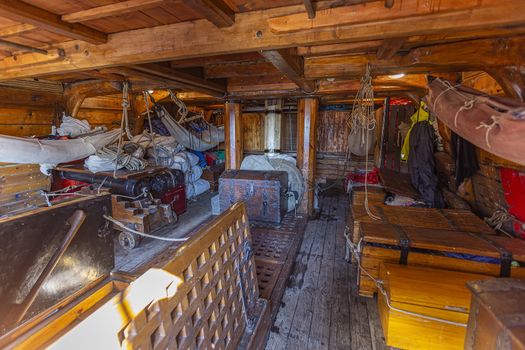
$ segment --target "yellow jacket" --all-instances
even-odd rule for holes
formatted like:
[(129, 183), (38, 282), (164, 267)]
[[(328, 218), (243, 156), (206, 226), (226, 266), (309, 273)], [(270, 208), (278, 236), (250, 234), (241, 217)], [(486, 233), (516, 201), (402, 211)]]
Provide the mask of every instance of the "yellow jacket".
[(417, 122), (426, 121), (429, 119), (429, 113), (425, 109), (425, 103), (421, 102), (419, 110), (414, 113), (411, 117), (411, 126), (406, 135), (401, 151), (401, 161), (408, 161), (409, 152), (410, 148), (409, 140), (412, 129)]

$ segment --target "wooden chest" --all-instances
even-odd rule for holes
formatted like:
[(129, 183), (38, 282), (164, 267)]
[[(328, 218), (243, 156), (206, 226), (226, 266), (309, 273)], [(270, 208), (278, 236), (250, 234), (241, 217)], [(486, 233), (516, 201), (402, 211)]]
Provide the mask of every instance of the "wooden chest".
[(525, 349), (525, 281), (513, 279), (501, 279), (497, 280), (491, 280), (470, 282), (467, 284), (472, 293), (472, 299), (465, 346), (466, 350), (474, 350)]
[(223, 162), (222, 164), (218, 164), (206, 167), (203, 171), (201, 178), (209, 182), (210, 184), (210, 188), (211, 192), (217, 192), (219, 187), (219, 179), (222, 173), (223, 173), (225, 169), (225, 165)]
[(375, 283), (367, 274), (375, 278), (379, 277), (379, 267), (381, 263), (395, 263), (403, 265), (418, 265), (492, 276), (497, 277), (518, 277), (525, 276), (525, 269), (520, 267), (511, 267), (512, 261), (525, 261), (525, 241), (511, 238), (467, 232), (381, 224), (361, 223), (360, 228), (361, 236), (360, 255), (361, 265), (365, 272), (360, 269), (359, 278), (359, 295), (370, 297), (377, 291)]
[(250, 220), (280, 223), (284, 215), (287, 211), (287, 199), (286, 195), (288, 184), (288, 174), (283, 171), (263, 171), (241, 170), (226, 170), (221, 176), (219, 182), (219, 197), (221, 210), (228, 208), (235, 202), (242, 201), (246, 202), (247, 213)]
[(491, 278), (486, 276), (421, 267), (382, 264), (380, 277), (383, 282), (384, 293), (378, 294), (378, 310), (386, 342), (389, 347), (404, 349), (463, 349), (470, 304), (470, 293), (466, 286), (467, 282)]
[(353, 242), (357, 243), (360, 237), (359, 228), (359, 223), (374, 223), (393, 224), (403, 226), (409, 226), (460, 231), (474, 232), (488, 234), (495, 234), (495, 231), (481, 219), (469, 210), (445, 209), (426, 208), (416, 207), (401, 207), (369, 203), (369, 209), (374, 215), (380, 218), (380, 220), (375, 220), (368, 215), (363, 205), (352, 205), (353, 235)]

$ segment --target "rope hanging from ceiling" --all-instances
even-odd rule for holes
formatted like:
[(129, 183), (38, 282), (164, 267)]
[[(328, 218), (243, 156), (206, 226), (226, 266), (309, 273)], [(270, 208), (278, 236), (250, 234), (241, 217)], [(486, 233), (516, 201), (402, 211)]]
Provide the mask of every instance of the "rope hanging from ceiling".
[[(369, 154), (369, 135), (376, 128), (376, 123), (374, 109), (374, 91), (372, 83), (371, 69), (369, 64), (367, 64), (365, 74), (362, 78), (360, 87), (356, 95), (350, 116), (347, 121), (347, 124), (351, 131), (350, 136), (359, 137), (361, 145), (364, 149), (365, 157), (365, 196), (364, 205), (367, 213), (373, 220), (380, 220), (380, 218), (372, 213), (369, 208), (368, 199), (368, 184)], [(350, 156), (350, 141), (349, 143), (349, 149), (346, 156)]]

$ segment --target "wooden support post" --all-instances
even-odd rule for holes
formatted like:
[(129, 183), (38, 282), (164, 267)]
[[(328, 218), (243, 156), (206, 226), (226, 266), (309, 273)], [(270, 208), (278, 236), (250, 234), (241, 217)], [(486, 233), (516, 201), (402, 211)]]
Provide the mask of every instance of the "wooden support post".
[(299, 212), (309, 215), (313, 214), (315, 176), (316, 164), (316, 126), (318, 111), (318, 100), (313, 98), (299, 99), (298, 106), (297, 129), (297, 167), (301, 170), (304, 180), (306, 191), (302, 201), (299, 206)]
[(243, 143), (242, 120), (242, 115), (241, 104), (238, 102), (229, 101), (225, 103), (225, 120), (224, 124), (225, 128), (225, 147), (226, 169), (239, 169), (243, 158)]

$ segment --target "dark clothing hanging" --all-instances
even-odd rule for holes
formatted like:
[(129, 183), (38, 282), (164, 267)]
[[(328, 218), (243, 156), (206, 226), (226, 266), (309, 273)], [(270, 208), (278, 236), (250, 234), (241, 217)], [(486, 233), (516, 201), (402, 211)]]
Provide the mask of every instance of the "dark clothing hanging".
[(464, 180), (473, 176), (479, 169), (479, 166), (475, 146), (468, 141), (464, 139), (460, 136), (453, 132), (452, 131), (451, 140), (451, 145), (452, 155), (455, 160), (455, 178), (456, 186), (459, 186)]
[(421, 199), (428, 207), (443, 208), (445, 204), (442, 194), (438, 187), (438, 178), (435, 169), (434, 148), (436, 139), (432, 125), (427, 121), (422, 121), (414, 125), (410, 134), (410, 149), (408, 161), (408, 166), (412, 184), (416, 190), (420, 193)]

